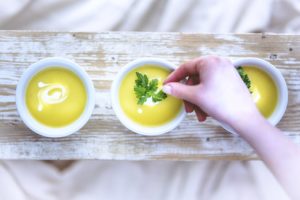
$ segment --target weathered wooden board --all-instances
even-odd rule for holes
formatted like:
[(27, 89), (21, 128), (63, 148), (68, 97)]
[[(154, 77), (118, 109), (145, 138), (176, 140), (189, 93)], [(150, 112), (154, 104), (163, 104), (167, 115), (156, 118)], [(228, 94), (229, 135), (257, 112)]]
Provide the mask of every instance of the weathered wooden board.
[[(136, 160), (161, 159), (174, 160), (196, 160), (205, 158), (214, 159), (253, 159), (257, 158), (252, 149), (239, 137), (227, 133), (212, 120), (199, 124), (194, 115), (188, 115), (181, 125), (175, 130), (165, 135), (149, 137), (138, 135), (129, 131), (120, 124), (111, 107), (110, 98), (110, 86), (117, 72), (127, 63), (135, 59), (143, 57), (157, 57), (166, 59), (175, 64), (179, 64), (201, 55), (214, 54), (233, 58), (244, 57), (259, 57), (269, 61), (279, 68), (285, 77), (289, 88), (289, 102), (288, 109), (279, 126), (294, 142), (300, 144), (300, 35), (248, 34), (228, 35), (169, 33), (106, 32), (101, 33), (52, 32), (12, 31), (0, 31), (0, 159), (113, 159)], [(64, 138), (54, 139), (38, 136), (27, 129), (20, 119), (16, 111), (15, 100), (15, 93), (16, 85), (21, 75), (29, 65), (43, 58), (54, 56), (65, 57), (73, 60), (79, 64), (87, 71), (94, 83), (97, 93), (97, 101), (92, 117), (86, 126), (76, 134)]]

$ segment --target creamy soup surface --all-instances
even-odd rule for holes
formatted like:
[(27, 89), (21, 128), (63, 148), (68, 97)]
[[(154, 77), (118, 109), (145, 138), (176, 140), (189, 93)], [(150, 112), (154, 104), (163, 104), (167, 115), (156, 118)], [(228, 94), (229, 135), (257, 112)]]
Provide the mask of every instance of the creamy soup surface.
[(30, 81), (27, 87), (26, 94), (26, 104), (29, 111), (34, 118), (41, 123), (48, 126), (53, 127), (62, 127), (72, 123), (73, 122), (78, 119), (83, 112), (86, 104), (87, 98), (86, 90), (82, 81), (76, 74), (69, 70), (59, 67), (54, 66), (41, 71), (34, 76)]
[(245, 66), (243, 68), (248, 76), (251, 82), (251, 86), (250, 90), (252, 93), (252, 97), (262, 115), (266, 118), (270, 117), (275, 109), (277, 104), (278, 94), (278, 92), (275, 83), (271, 77), (265, 72), (255, 67)]

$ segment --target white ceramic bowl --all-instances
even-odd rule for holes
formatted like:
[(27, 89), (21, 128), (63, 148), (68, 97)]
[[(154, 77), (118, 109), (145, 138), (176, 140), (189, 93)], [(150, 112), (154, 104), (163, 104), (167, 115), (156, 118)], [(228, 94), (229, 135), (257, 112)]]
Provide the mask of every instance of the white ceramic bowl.
[[(23, 74), (21, 78), (18, 83), (16, 91), (16, 104), (18, 112), (21, 118), (26, 125), (28, 127), (37, 134), (48, 137), (62, 137), (67, 136), (77, 131), (85, 125), (89, 119), (92, 113), (95, 103), (95, 92), (93, 84), (88, 75), (79, 65), (67, 59), (54, 57), (50, 58), (43, 59), (29, 66), (29, 67)], [(63, 127), (55, 128), (44, 125), (33, 118), (28, 109), (27, 109), (25, 97), (26, 97), (26, 90), (29, 82), (35, 74), (49, 67), (61, 67), (69, 70), (76, 74), (80, 78), (84, 85), (87, 93), (87, 102), (84, 111), (78, 119), (72, 123)]]
[[(243, 66), (252, 67), (256, 67), (262, 70), (268, 74), (273, 80), (275, 84), (278, 91), (278, 101), (276, 106), (275, 109), (271, 115), (267, 120), (273, 125), (276, 126), (283, 116), (286, 110), (288, 102), (288, 89), (284, 78), (279, 70), (274, 66), (270, 63), (264, 60), (257, 58), (241, 58), (243, 59), (234, 60), (232, 64), (236, 67)], [(235, 132), (231, 127), (226, 124), (220, 122), (223, 127), (223, 128), (232, 133), (236, 133)]]
[(117, 75), (113, 83), (111, 88), (111, 92), (112, 106), (114, 110), (116, 115), (123, 125), (130, 130), (139, 134), (152, 136), (153, 135), (159, 135), (170, 131), (177, 127), (184, 118), (186, 114), (183, 105), (178, 115), (170, 122), (160, 126), (150, 127), (141, 125), (135, 122), (128, 117), (126, 115), (123, 111), (120, 105), (119, 96), (119, 91), (120, 85), (125, 76), (131, 71), (144, 65), (149, 64), (162, 67), (172, 71), (176, 69), (175, 65), (167, 61), (161, 59), (153, 58), (142, 58), (134, 61), (130, 63), (123, 67)]

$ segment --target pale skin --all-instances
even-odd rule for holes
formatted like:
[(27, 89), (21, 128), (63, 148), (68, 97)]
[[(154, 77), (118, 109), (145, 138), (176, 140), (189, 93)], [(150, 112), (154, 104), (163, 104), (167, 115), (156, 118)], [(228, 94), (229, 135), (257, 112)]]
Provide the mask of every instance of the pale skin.
[(243, 138), (253, 147), (259, 156), (265, 163), (291, 198), (292, 199), (300, 199), (300, 147), (295, 144), (286, 137), (283, 134), (279, 129), (273, 126), (260, 114), (255, 105), (248, 90), (231, 62), (225, 58), (214, 56), (205, 56), (193, 60), (182, 65), (170, 74), (164, 83), (163, 91), (171, 95), (184, 100), (185, 108), (188, 113), (195, 112), (199, 121), (205, 121), (206, 117), (209, 116), (219, 121), (221, 121), (229, 125)]

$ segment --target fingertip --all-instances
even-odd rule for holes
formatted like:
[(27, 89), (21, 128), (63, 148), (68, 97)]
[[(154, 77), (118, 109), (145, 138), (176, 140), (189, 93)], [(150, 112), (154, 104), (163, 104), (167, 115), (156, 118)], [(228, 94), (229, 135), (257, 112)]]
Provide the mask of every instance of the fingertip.
[(200, 122), (204, 122), (205, 121), (207, 116), (206, 113), (199, 108), (195, 108), (195, 112), (198, 120)]
[(172, 93), (172, 87), (169, 85), (164, 85), (162, 88), (163, 92), (165, 92), (167, 94), (171, 95)]
[(198, 121), (201, 122), (205, 121), (205, 119), (202, 115), (196, 114)]
[(184, 101), (185, 111), (188, 113), (190, 113), (194, 111), (194, 106), (190, 103), (186, 101)]
[(206, 121), (206, 116), (201, 116), (203, 115), (199, 116), (198, 120), (199, 122), (203, 122)]

